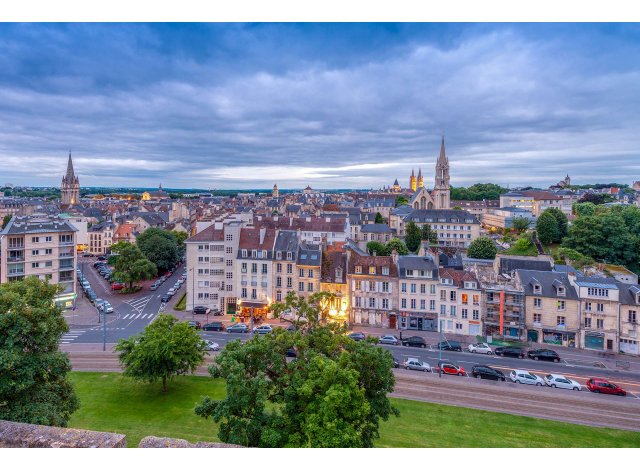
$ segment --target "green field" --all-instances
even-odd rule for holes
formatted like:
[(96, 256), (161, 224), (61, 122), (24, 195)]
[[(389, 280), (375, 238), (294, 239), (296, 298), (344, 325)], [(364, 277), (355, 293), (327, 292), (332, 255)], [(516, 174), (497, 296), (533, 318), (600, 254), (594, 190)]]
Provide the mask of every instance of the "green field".
[[(449, 406), (395, 399), (394, 404), (399, 408), (401, 415), (381, 424), (381, 437), (375, 444), (380, 447), (640, 447), (640, 433), (598, 428)], [(210, 420), (205, 420), (195, 415), (193, 409), (203, 396), (221, 397), (224, 393), (224, 384), (221, 380), (204, 377), (180, 377), (171, 383), (168, 393), (161, 393), (159, 384), (151, 385), (134, 382), (117, 373), (100, 373), (72, 372), (71, 377), (81, 402), (81, 408), (74, 414), (69, 426), (76, 428), (125, 433), (129, 447), (136, 447), (141, 438), (148, 436), (182, 438), (191, 441), (217, 441), (217, 425)]]
[(178, 311), (184, 311), (186, 308), (186, 291), (180, 298), (173, 308), (173, 310)]

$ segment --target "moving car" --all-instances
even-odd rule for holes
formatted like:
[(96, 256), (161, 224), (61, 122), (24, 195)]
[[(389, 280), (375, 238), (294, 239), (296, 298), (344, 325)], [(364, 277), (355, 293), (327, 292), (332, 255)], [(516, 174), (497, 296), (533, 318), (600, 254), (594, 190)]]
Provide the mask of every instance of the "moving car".
[(218, 351), (221, 349), (220, 348), (219, 344), (210, 340), (205, 340), (206, 345), (205, 346), (205, 350), (208, 351)]
[(560, 358), (558, 354), (554, 351), (549, 349), (535, 349), (537, 350), (532, 350), (527, 353), (528, 358), (536, 360), (543, 360), (556, 362), (560, 362)]
[(259, 334), (267, 334), (272, 332), (273, 328), (268, 324), (264, 324), (254, 328), (253, 332)]
[(449, 341), (445, 340), (445, 341), (440, 342), (436, 345), (436, 349), (442, 350), (453, 351), (462, 351), (461, 344), (457, 341)]
[(161, 302), (163, 303), (167, 303), (171, 298), (171, 296), (167, 294), (164, 294), (161, 298)]
[(521, 347), (514, 347), (508, 346), (506, 347), (499, 347), (495, 348), (494, 353), (499, 356), (510, 357), (520, 358), (524, 358), (525, 354)]
[(468, 350), (472, 353), (478, 353), (490, 355), (494, 353), (493, 352), (489, 345), (486, 343), (476, 343), (474, 344), (469, 344), (468, 346)]
[(361, 341), (366, 339), (366, 335), (364, 333), (360, 332), (353, 332), (347, 336), (356, 341)]
[(608, 380), (600, 378), (590, 378), (586, 383), (587, 387), (591, 392), (598, 393), (611, 394), (621, 396), (626, 396), (626, 391), (621, 388), (617, 385), (608, 381)]
[(203, 306), (195, 306), (193, 309), (193, 313), (196, 314), (205, 314), (209, 313), (210, 310), (207, 307)]
[(225, 325), (221, 322), (212, 322), (205, 324), (202, 328), (203, 330), (208, 331), (224, 331), (225, 329)]
[(110, 303), (107, 301), (103, 301), (102, 306), (103, 310), (104, 308), (105, 313), (109, 314), (114, 312), (114, 310)]
[(476, 378), (491, 380), (502, 381), (506, 381), (506, 377), (500, 370), (484, 365), (474, 365), (472, 368), (471, 375)]
[(388, 344), (395, 345), (399, 344), (399, 339), (393, 335), (384, 335), (379, 339), (379, 343), (382, 344)]
[(248, 326), (244, 323), (237, 323), (226, 328), (227, 333), (247, 333), (248, 331)]
[(526, 384), (539, 386), (546, 385), (545, 381), (540, 377), (536, 375), (525, 370), (515, 370), (510, 373), (510, 377), (513, 382), (520, 384)]
[(402, 341), (402, 345), (404, 346), (417, 347), (426, 348), (426, 343), (425, 339), (419, 336), (411, 336), (413, 337), (403, 338)]
[(201, 323), (197, 321), (191, 320), (192, 321), (188, 321), (188, 325), (196, 329), (201, 329)]
[(439, 361), (438, 366), (436, 370), (440, 370), (444, 374), (462, 376), (466, 374), (464, 368), (453, 363), (448, 361)]
[(544, 378), (545, 383), (549, 386), (554, 388), (573, 389), (571, 390), (581, 391), (581, 385), (577, 382), (573, 380), (569, 379), (562, 375), (554, 374), (547, 374)]
[(159, 287), (160, 285), (157, 281), (150, 286), (150, 290), (153, 291), (157, 290)]
[(393, 367), (395, 368), (399, 368), (400, 364), (400, 363), (397, 358), (393, 357)]
[(416, 370), (420, 371), (431, 372), (431, 368), (429, 364), (425, 362), (421, 361), (417, 358), (409, 358), (403, 363), (403, 367), (408, 370)]

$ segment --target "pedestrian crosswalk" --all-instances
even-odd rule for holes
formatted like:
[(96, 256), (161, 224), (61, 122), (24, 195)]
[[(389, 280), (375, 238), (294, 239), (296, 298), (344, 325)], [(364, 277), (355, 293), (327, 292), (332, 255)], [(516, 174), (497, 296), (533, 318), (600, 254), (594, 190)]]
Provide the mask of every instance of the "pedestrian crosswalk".
[(86, 332), (86, 330), (70, 330), (69, 332), (64, 334), (61, 338), (60, 343), (63, 344), (67, 344), (72, 342), (76, 340), (78, 337)]
[[(124, 330), (127, 328), (123, 327), (108, 327), (107, 326), (106, 331), (115, 331)], [(100, 326), (95, 327), (91, 328), (91, 330), (101, 331), (104, 329)]]
[(155, 314), (156, 313), (141, 314), (143, 313), (130, 313), (132, 314), (127, 314), (122, 317), (123, 320), (127, 320), (127, 319), (131, 320), (144, 319), (148, 319), (152, 318)]
[(153, 296), (149, 295), (144, 297), (126, 302), (128, 304), (132, 306), (137, 312), (142, 313), (144, 309)]

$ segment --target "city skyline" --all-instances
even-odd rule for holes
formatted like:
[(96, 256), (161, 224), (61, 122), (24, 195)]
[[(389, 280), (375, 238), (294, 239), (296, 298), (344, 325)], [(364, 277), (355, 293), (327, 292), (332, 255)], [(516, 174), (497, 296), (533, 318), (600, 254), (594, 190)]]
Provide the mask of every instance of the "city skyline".
[(82, 186), (156, 187), (238, 189), (270, 188), (276, 181), (281, 188), (362, 189), (391, 185), (396, 177), (404, 188), (412, 168), (422, 168), (427, 188), (431, 188), (441, 135), (445, 134), (453, 186), (467, 186), (477, 182), (494, 182), (502, 185), (547, 187), (569, 173), (576, 184), (611, 182), (631, 183), (640, 170), (637, 135), (639, 99), (638, 64), (627, 59), (638, 56), (640, 29), (638, 25), (614, 24), (308, 24), (141, 24), (4, 24), (0, 30), (0, 118), (3, 128), (0, 150), (2, 181), (27, 186), (57, 186), (70, 147)]

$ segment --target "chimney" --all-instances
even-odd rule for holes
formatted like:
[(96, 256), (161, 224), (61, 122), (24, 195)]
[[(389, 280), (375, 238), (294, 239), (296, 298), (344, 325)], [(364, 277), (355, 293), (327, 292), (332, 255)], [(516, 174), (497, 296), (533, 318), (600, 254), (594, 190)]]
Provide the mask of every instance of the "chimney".
[(396, 249), (392, 250), (391, 257), (394, 264), (397, 264), (398, 262), (398, 253)]
[(260, 236), (259, 240), (259, 244), (262, 245), (264, 241), (266, 233), (266, 227), (261, 227), (259, 232)]

